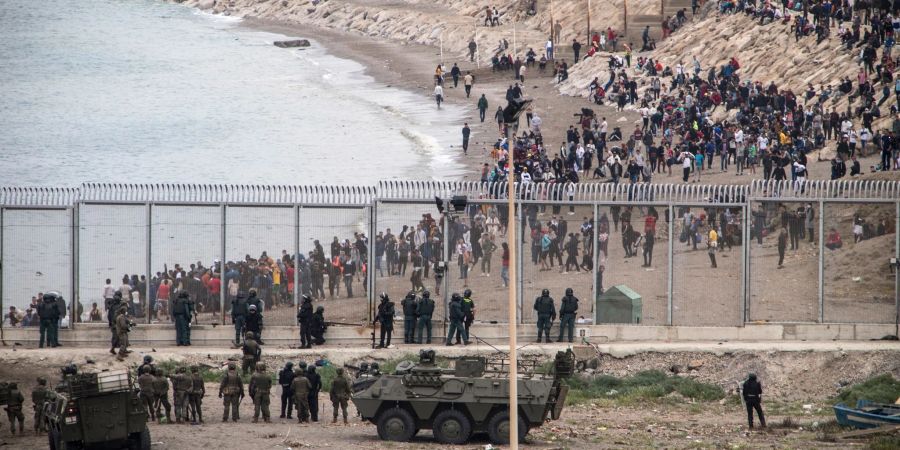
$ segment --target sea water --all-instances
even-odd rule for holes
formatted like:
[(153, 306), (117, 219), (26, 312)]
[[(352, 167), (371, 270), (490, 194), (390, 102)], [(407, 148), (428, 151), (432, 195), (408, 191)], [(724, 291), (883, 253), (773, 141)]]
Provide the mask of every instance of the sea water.
[(149, 0), (3, 0), (0, 4), (0, 144), (0, 183), (8, 185), (44, 184), (74, 186), (84, 182), (294, 184), (372, 184), (382, 179), (454, 179), (463, 173), (450, 146), (459, 142), (461, 109), (448, 104), (440, 111), (428, 96), (378, 85), (357, 62), (332, 56), (309, 35), (314, 44), (305, 50), (276, 48), (272, 42), (289, 37), (242, 28), (240, 19), (203, 13), (184, 6)]

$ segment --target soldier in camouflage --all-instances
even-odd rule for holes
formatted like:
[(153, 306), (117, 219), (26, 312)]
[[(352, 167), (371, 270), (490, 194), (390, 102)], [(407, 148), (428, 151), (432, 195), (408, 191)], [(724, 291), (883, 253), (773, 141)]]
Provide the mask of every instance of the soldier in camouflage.
[(174, 406), (176, 419), (176, 423), (188, 422), (188, 405), (190, 392), (192, 388), (192, 382), (187, 373), (186, 368), (182, 366), (177, 369), (176, 375), (172, 377), (172, 384), (174, 395)]
[(245, 333), (245, 339), (242, 348), (243, 355), (242, 358), (242, 371), (245, 376), (250, 372), (255, 371), (255, 367), (261, 356), (261, 348), (255, 339), (254, 333), (251, 330)]
[(158, 368), (155, 371), (153, 386), (157, 422), (161, 424), (162, 414), (162, 407), (165, 411), (167, 423), (171, 423), (171, 405), (168, 399), (169, 383), (163, 370)]
[(155, 402), (155, 397), (154, 388), (155, 378), (152, 374), (152, 368), (148, 365), (142, 365), (139, 369), (140, 374), (137, 379), (140, 390), (140, 397), (141, 403), (147, 411), (151, 421), (157, 420)]
[(338, 368), (336, 372), (336, 376), (332, 382), (330, 393), (330, 397), (333, 407), (333, 419), (332, 423), (336, 423), (338, 415), (338, 408), (342, 410), (344, 424), (348, 424), (348, 401), (351, 395), (351, 390), (349, 381), (344, 375), (343, 368)]
[(219, 398), (224, 398), (223, 422), (227, 422), (229, 413), (229, 406), (231, 409), (231, 414), (233, 422), (239, 421), (239, 405), (240, 401), (244, 396), (244, 392), (243, 383), (236, 369), (236, 364), (233, 362), (229, 362), (227, 371), (221, 380), (219, 392)]
[(24, 402), (25, 400), (18, 388), (17, 383), (13, 382), (9, 384), (9, 397), (6, 408), (8, 420), (10, 421), (11, 433), (15, 435), (15, 425), (17, 419), (19, 423), (19, 433), (24, 434), (24, 415), (22, 411)]
[(309, 406), (308, 397), (313, 385), (307, 380), (305, 370), (298, 368), (295, 372), (295, 376), (291, 384), (291, 389), (294, 395), (294, 402), (297, 408), (298, 416), (298, 423), (309, 422)]
[(43, 418), (43, 405), (48, 397), (47, 380), (42, 377), (38, 377), (37, 380), (38, 385), (33, 389), (31, 395), (34, 411), (34, 430), (36, 434), (46, 431)]
[(205, 395), (205, 386), (204, 381), (197, 366), (191, 366), (191, 378), (192, 388), (189, 398), (192, 423), (203, 423), (202, 410), (202, 400)]
[(249, 388), (249, 392), (254, 404), (254, 415), (253, 422), (257, 423), (261, 412), (265, 423), (270, 423), (270, 393), (272, 385), (272, 378), (266, 371), (266, 367), (264, 363), (260, 363), (256, 365), (257, 372), (251, 378)]

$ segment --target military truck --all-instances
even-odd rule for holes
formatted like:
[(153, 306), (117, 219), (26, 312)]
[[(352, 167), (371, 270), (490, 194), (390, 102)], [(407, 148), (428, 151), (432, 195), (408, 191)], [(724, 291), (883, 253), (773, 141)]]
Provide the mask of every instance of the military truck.
[[(456, 359), (454, 369), (445, 369), (436, 365), (434, 350), (422, 350), (419, 362), (405, 361), (400, 363), (392, 374), (366, 374), (362, 389), (352, 395), (352, 401), (364, 419), (376, 425), (381, 440), (408, 441), (422, 429), (432, 429), (436, 441), (448, 444), (464, 444), (474, 433), (486, 433), (492, 443), (505, 444), (509, 442), (509, 363), (505, 358), (465, 357)], [(552, 370), (548, 373), (539, 373), (537, 361), (520, 363), (521, 373), (518, 380), (518, 438), (523, 441), (530, 429), (541, 426), (548, 418), (559, 419), (569, 389), (561, 380), (572, 375), (574, 368), (574, 354), (568, 351), (557, 353)]]
[(129, 371), (124, 369), (82, 374), (76, 373), (75, 366), (69, 366), (63, 370), (63, 379), (44, 404), (44, 415), (48, 432), (49, 446), (51, 450), (123, 448), (134, 450), (150, 450), (151, 446), (149, 430), (147, 426), (147, 412), (141, 403)]

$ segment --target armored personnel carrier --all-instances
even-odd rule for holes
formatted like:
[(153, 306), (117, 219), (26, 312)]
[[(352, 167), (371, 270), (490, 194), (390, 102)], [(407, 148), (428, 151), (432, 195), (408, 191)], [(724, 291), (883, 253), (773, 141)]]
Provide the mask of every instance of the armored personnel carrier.
[(141, 403), (130, 373), (126, 370), (79, 374), (72, 365), (63, 369), (63, 379), (50, 395), (44, 405), (44, 415), (47, 425), (50, 450), (107, 448), (141, 450), (150, 450), (151, 446), (149, 430), (147, 426), (147, 412)]
[[(509, 443), (509, 400), (508, 360), (502, 358), (468, 357), (458, 358), (452, 370), (436, 366), (434, 350), (422, 350), (418, 363), (407, 361), (401, 362), (392, 374), (365, 375), (364, 388), (353, 394), (352, 399), (363, 419), (375, 424), (381, 440), (408, 441), (422, 429), (432, 429), (435, 439), (441, 443), (464, 444), (474, 433), (486, 433), (492, 443), (501, 444)], [(549, 417), (556, 421), (560, 416), (569, 388), (561, 380), (572, 375), (574, 368), (574, 354), (568, 351), (557, 353), (551, 373), (539, 374), (537, 361), (520, 362), (520, 375), (518, 381), (518, 439), (523, 440), (531, 428), (540, 427)]]

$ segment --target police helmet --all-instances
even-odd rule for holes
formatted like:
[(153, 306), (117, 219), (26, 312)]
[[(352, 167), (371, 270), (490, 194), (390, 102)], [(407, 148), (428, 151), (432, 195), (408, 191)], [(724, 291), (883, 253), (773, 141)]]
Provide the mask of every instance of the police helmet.
[(574, 292), (572, 288), (567, 288), (565, 292), (567, 296), (569, 296), (573, 295), (573, 291)]
[(389, 297), (387, 293), (386, 292), (382, 292), (380, 295), (380, 299), (384, 302), (389, 301)]
[(122, 294), (121, 291), (117, 291), (113, 294), (113, 298), (116, 299), (120, 299), (122, 298)]
[(430, 298), (430, 291), (426, 290), (424, 290), (423, 294), (422, 292), (422, 297), (425, 298)]
[(756, 380), (757, 378), (756, 374), (754, 373), (749, 373), (748, 375), (748, 379), (751, 380)]
[(459, 301), (461, 300), (461, 296), (457, 293), (453, 293), (451, 296), (451, 301)]
[(256, 289), (251, 288), (249, 292), (249, 297), (252, 298), (257, 296), (257, 294)]
[(254, 333), (251, 331), (247, 331), (245, 334), (245, 338), (247, 339), (251, 339), (254, 338)]
[(471, 297), (472, 293), (471, 289), (468, 289), (468, 288), (464, 290), (463, 296), (467, 298)]
[(249, 305), (248, 310), (249, 311), (253, 311), (253, 312), (257, 311), (257, 306), (255, 305)]
[(317, 313), (324, 313), (324, 306), (321, 306), (321, 305), (317, 307), (316, 310)]
[(300, 361), (298, 364), (298, 367), (304, 370), (306, 369), (307, 365), (308, 364), (304, 361)]
[(376, 372), (379, 370), (379, 364), (376, 362), (372, 362), (370, 365), (370, 367), (371, 371)]
[(265, 363), (259, 362), (261, 363), (257, 363), (256, 367), (258, 372), (263, 372), (266, 370), (266, 366)]
[(305, 294), (302, 297), (303, 301), (306, 302), (311, 302), (312, 300), (312, 299), (309, 295)]
[(153, 359), (151, 355), (145, 355), (143, 358), (143, 362), (146, 364), (148, 364), (152, 363)]
[(307, 373), (312, 374), (314, 374), (316, 371), (316, 367), (314, 364), (310, 364), (307, 368)]
[(542, 296), (549, 296), (550, 294), (550, 293), (549, 289), (546, 289), (546, 288), (542, 290)]
[(365, 362), (364, 362), (360, 364), (359, 367), (360, 372), (364, 372), (368, 371), (369, 367), (369, 363)]
[(57, 301), (58, 298), (61, 298), (61, 294), (59, 292), (55, 291), (49, 291), (51, 292), (44, 293), (43, 296), (43, 301), (46, 302)]

